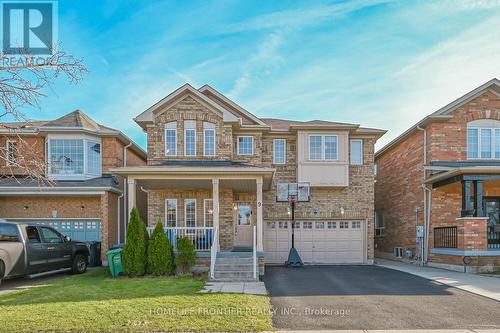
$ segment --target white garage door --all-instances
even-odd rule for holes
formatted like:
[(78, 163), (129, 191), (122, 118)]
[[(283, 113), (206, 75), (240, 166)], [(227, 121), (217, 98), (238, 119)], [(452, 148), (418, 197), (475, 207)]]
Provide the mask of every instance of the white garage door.
[[(297, 221), (295, 231), (295, 246), (299, 253), (304, 263), (315, 264), (329, 264), (360, 263), (364, 263), (364, 235), (365, 225), (364, 221), (352, 220), (347, 221)], [(266, 255), (266, 262), (283, 264), (287, 259), (289, 251), (291, 247), (291, 222), (287, 221), (266, 222), (264, 233), (264, 248)]]

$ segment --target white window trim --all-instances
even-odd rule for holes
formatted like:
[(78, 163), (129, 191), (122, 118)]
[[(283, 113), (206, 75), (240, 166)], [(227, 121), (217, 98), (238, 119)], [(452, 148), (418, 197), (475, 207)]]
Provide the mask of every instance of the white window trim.
[(164, 223), (164, 227), (169, 227), (168, 224), (168, 201), (172, 201), (175, 202), (175, 226), (173, 227), (177, 227), (178, 225), (178, 204), (177, 199), (165, 199), (165, 210), (164, 215), (165, 213)]
[[(197, 140), (196, 135), (197, 137), (197, 132), (195, 128), (184, 128), (184, 156), (196, 156), (197, 154), (197, 146), (196, 142)], [(186, 141), (187, 131), (194, 131), (194, 154), (187, 154), (187, 143)]]
[[(79, 135), (56, 134), (49, 134), (46, 138), (46, 153), (45, 162), (47, 166), (48, 176), (53, 179), (64, 180), (75, 180), (90, 179), (102, 176), (102, 164), (103, 146), (101, 138), (93, 136), (78, 134)], [(50, 142), (55, 139), (56, 140), (83, 140), (83, 174), (53, 174), (51, 170), (51, 164), (49, 160), (50, 158), (51, 146)], [(99, 143), (101, 148), (101, 152), (99, 157), (100, 169), (100, 174), (92, 174), (88, 173), (88, 169), (87, 142)]]
[[(168, 128), (166, 127), (164, 131), (164, 155), (167, 156), (172, 157), (177, 156), (177, 128)], [(174, 154), (167, 154), (167, 132), (168, 130), (176, 132), (175, 133), (175, 137), (174, 150), (175, 148)]]
[[(466, 159), (469, 160), (500, 160), (500, 158), (496, 158), (495, 155), (496, 151), (494, 150), (496, 149), (495, 130), (499, 129), (500, 131), (500, 128), (490, 127), (477, 127), (469, 126), (467, 127), (466, 138)], [(488, 157), (481, 157), (481, 131), (483, 130), (486, 129), (491, 130), (491, 157), (487, 158)], [(468, 137), (468, 133), (467, 133), (469, 129), (473, 129), (477, 130), (478, 134), (477, 154), (476, 158), (467, 156), (469, 155), (469, 149), (468, 151), (469, 144)]]
[[(350, 142), (350, 164), (353, 165), (362, 165), (364, 164), (363, 157), (363, 148), (364, 150), (363, 144), (363, 140), (361, 139), (351, 139)], [(352, 158), (353, 154), (352, 156), (353, 149), (352, 151), (352, 143), (354, 142), (360, 142), (360, 152), (361, 154), (360, 163), (353, 163)], [(337, 150), (337, 154), (338, 156), (338, 152)]]
[[(273, 142), (273, 164), (281, 165), (286, 164), (286, 139), (274, 139)], [(276, 147), (275, 145), (277, 141), (283, 141), (284, 145), (284, 159), (283, 163), (280, 163), (276, 162)]]
[(185, 199), (184, 200), (184, 227), (189, 228), (191, 228), (187, 226), (187, 218), (186, 220), (187, 212), (187, 206), (186, 202), (189, 201), (194, 201), (194, 205), (195, 215), (194, 214), (195, 219), (195, 223), (194, 228), (196, 228), (198, 224), (197, 223), (197, 200), (194, 198), (187, 198)]
[[(313, 162), (318, 161), (338, 161), (339, 159), (339, 144), (338, 135), (332, 134), (309, 134), (308, 137), (307, 147), (308, 151), (308, 160)], [(325, 156), (325, 147), (326, 149), (325, 141), (325, 137), (336, 137), (336, 153), (337, 155), (335, 159), (326, 159)], [(311, 159), (311, 157), (310, 140), (312, 136), (317, 136), (321, 137), (321, 159)]]
[[(216, 156), (216, 132), (215, 128), (205, 128), (203, 131), (203, 152), (204, 156), (211, 157)], [(206, 132), (209, 131), (213, 131), (214, 133), (213, 137), (213, 141), (214, 153), (212, 154), (207, 154), (206, 149), (206, 144), (205, 146), (206, 140)]]
[[(203, 226), (205, 227), (207, 226), (206, 222), (206, 217), (208, 212), (207, 211), (207, 202), (211, 201), (212, 203), (212, 208), (213, 206), (213, 199), (211, 198), (207, 198), (205, 199), (204, 200), (203, 218)], [(212, 222), (213, 224), (213, 221)]]
[[(246, 156), (250, 156), (254, 155), (254, 137), (252, 136), (237, 136), (237, 155)], [(251, 148), (252, 146), (252, 150), (250, 154), (246, 153), (241, 153), (240, 150), (240, 144), (239, 139), (241, 138), (251, 138), (252, 143)]]
[(6, 161), (6, 166), (10, 167), (11, 166), (15, 165), (15, 161), (11, 161), (9, 151), (9, 144), (14, 143), (17, 145), (17, 141), (15, 140), (7, 139), (6, 142), (6, 155), (5, 153)]

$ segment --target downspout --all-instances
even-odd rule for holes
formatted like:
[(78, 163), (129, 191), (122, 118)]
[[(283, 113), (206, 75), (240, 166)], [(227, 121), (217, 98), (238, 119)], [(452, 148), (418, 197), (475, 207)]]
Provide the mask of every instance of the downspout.
[(121, 202), (120, 200), (124, 197), (124, 193), (123, 193), (118, 197), (117, 202), (117, 208), (118, 206), (117, 213), (117, 226), (118, 224), (117, 233), (118, 233), (117, 242), (119, 244), (121, 244), (121, 220), (120, 218)]
[[(123, 200), (123, 209), (124, 229), (124, 240), (126, 239), (127, 225), (128, 220), (127, 207), (127, 182), (125, 177), (124, 179), (124, 188), (123, 195), (124, 193)], [(127, 149), (132, 145), (132, 141), (130, 141), (130, 143), (123, 148), (123, 167), (127, 167)]]
[[(421, 264), (424, 265), (427, 261), (427, 254), (429, 233), (430, 221), (430, 200), (432, 193), (430, 189), (428, 189), (426, 185), (422, 183), (422, 187), (424, 190), (423, 194), (424, 194), (423, 198), (424, 210), (423, 214), (424, 218), (424, 237), (423, 244), (420, 244), (423, 248), (421, 255)], [(417, 125), (417, 130), (423, 131), (423, 176), (422, 181), (426, 179), (426, 172), (424, 166), (427, 165), (427, 130)], [(416, 234), (416, 229), (415, 234)]]

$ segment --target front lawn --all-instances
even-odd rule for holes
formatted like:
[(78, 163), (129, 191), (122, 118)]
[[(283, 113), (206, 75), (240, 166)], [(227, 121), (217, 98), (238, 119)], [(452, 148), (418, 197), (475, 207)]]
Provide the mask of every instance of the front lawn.
[(204, 282), (190, 278), (152, 278), (132, 279), (126, 278), (112, 279), (106, 270), (100, 268), (78, 276), (72, 276), (55, 281), (51, 284), (0, 296), (0, 332), (94, 332), (207, 331), (259, 331), (272, 329), (269, 311), (270, 304), (268, 298), (263, 296), (228, 294), (201, 294), (197, 292), (203, 287)]

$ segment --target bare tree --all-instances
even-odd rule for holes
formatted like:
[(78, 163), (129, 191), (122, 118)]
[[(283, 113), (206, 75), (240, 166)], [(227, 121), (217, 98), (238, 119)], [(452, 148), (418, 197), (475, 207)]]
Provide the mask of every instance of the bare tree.
[(2, 109), (0, 113), (0, 131), (5, 139), (5, 144), (0, 145), (0, 176), (4, 178), (11, 177), (19, 181), (17, 175), (43, 183), (50, 182), (45, 175), (45, 162), (40, 153), (45, 148), (40, 146), (39, 141), (31, 139), (38, 134), (38, 123), (30, 121), (25, 111), (28, 108), (40, 109), (40, 102), (42, 98), (46, 97), (47, 91), (53, 91), (52, 84), (58, 77), (64, 77), (72, 84), (78, 84), (88, 71), (81, 60), (63, 51), (57, 51), (53, 55), (41, 57), (31, 55), (27, 51), (19, 56), (0, 54), (0, 105)]

